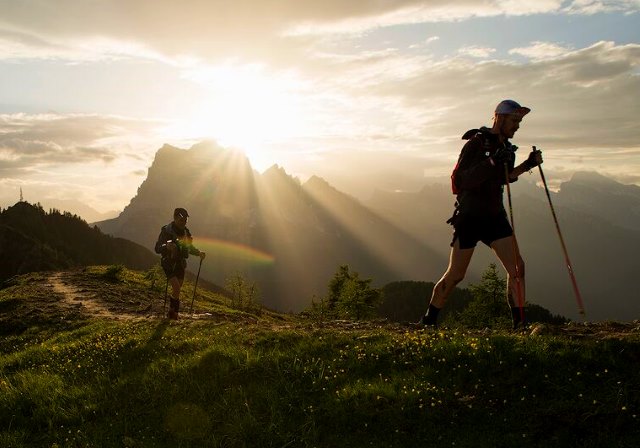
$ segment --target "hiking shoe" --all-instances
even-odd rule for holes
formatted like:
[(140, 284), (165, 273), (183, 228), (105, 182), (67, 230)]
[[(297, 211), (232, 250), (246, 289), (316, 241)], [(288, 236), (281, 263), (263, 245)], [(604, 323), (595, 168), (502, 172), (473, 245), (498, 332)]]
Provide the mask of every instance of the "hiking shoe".
[(170, 305), (168, 314), (168, 318), (174, 320), (178, 320), (178, 315), (180, 307), (180, 301), (177, 299), (171, 298), (170, 301)]
[(432, 321), (427, 315), (423, 315), (417, 324), (423, 327), (432, 328), (437, 328), (437, 321)]
[(529, 322), (525, 320), (524, 322), (520, 321), (520, 322), (513, 323), (512, 327), (512, 331), (514, 332), (523, 331), (529, 331), (529, 330), (531, 326)]

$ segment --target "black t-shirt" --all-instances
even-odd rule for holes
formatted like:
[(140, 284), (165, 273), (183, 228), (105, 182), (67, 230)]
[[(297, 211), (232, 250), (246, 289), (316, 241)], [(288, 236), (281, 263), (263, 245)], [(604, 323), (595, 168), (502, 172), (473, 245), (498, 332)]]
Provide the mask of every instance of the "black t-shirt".
[(503, 196), (503, 189), (506, 179), (506, 175), (504, 165), (493, 165), (489, 159), (500, 149), (505, 148), (515, 153), (508, 165), (508, 171), (512, 172), (515, 161), (515, 154), (516, 147), (507, 141), (500, 142), (497, 135), (490, 132), (488, 128), (468, 131), (465, 135), (468, 139), (461, 151), (453, 178), (458, 192), (457, 197), (457, 213), (466, 216), (492, 216), (504, 213)]

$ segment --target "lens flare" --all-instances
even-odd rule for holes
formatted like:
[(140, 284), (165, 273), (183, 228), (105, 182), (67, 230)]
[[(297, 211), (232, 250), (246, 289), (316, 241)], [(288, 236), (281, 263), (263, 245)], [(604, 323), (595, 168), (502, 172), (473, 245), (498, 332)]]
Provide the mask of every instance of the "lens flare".
[(210, 238), (199, 238), (193, 243), (201, 250), (207, 253), (207, 257), (223, 257), (237, 260), (246, 261), (259, 265), (269, 265), (274, 263), (275, 257), (268, 253), (252, 247), (238, 243)]

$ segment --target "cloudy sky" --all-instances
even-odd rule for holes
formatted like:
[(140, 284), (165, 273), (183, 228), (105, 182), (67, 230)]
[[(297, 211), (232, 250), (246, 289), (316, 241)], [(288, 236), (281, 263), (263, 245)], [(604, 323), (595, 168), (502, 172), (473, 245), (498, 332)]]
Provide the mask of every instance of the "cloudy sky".
[(544, 150), (546, 171), (555, 181), (568, 178), (574, 170), (596, 170), (626, 183), (640, 183), (640, 1), (480, 0), (450, 1), (279, 0), (153, 0), (0, 0), (0, 205), (6, 206), (18, 200), (20, 187), (28, 201), (78, 200), (100, 211), (124, 208), (144, 178), (156, 150), (165, 143), (185, 148), (202, 139), (214, 139), (219, 145), (243, 149), (259, 172), (276, 163), (303, 180), (313, 174), (321, 175), (336, 187), (364, 199), (375, 188), (416, 190), (435, 177), (447, 177), (459, 153), (463, 131), (490, 123), (494, 106), (503, 98), (513, 98), (533, 109), (513, 141), (525, 152), (533, 144)]

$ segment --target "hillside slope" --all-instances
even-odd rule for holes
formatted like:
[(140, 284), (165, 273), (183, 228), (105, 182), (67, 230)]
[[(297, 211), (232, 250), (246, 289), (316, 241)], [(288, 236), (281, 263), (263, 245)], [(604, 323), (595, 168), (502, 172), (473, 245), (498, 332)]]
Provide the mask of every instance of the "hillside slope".
[(36, 446), (171, 447), (230, 446), (405, 447), (420, 441), (421, 446), (504, 447), (635, 447), (640, 443), (640, 381), (636, 372), (640, 354), (640, 323), (575, 325), (548, 329), (529, 336), (501, 332), (452, 330), (427, 331), (376, 322), (313, 322), (300, 317), (266, 312), (256, 314), (230, 308), (228, 300), (203, 290), (196, 300), (196, 317), (170, 323), (145, 307), (158, 308), (162, 303), (153, 278), (140, 272), (94, 267), (83, 270), (30, 274), (14, 278), (12, 285), (0, 291), (0, 313), (3, 335), (0, 339), (0, 445), (18, 448)]
[[(94, 319), (103, 319), (126, 322), (163, 320), (165, 316), (165, 276), (157, 266), (145, 272), (128, 270), (119, 265), (106, 266), (91, 266), (62, 271), (35, 272), (15, 277), (4, 283), (0, 292), (6, 299), (0, 303), (0, 333), (8, 334), (26, 332), (32, 325), (37, 327), (51, 325), (58, 328), (59, 324), (85, 322)], [(250, 313), (232, 308), (226, 291), (214, 284), (200, 280), (194, 295), (194, 277), (191, 273), (186, 278), (181, 293), (183, 317), (191, 320), (206, 319), (216, 321), (255, 321), (256, 317)], [(265, 309), (260, 312), (266, 317), (279, 315)], [(193, 313), (190, 307), (193, 300)]]

